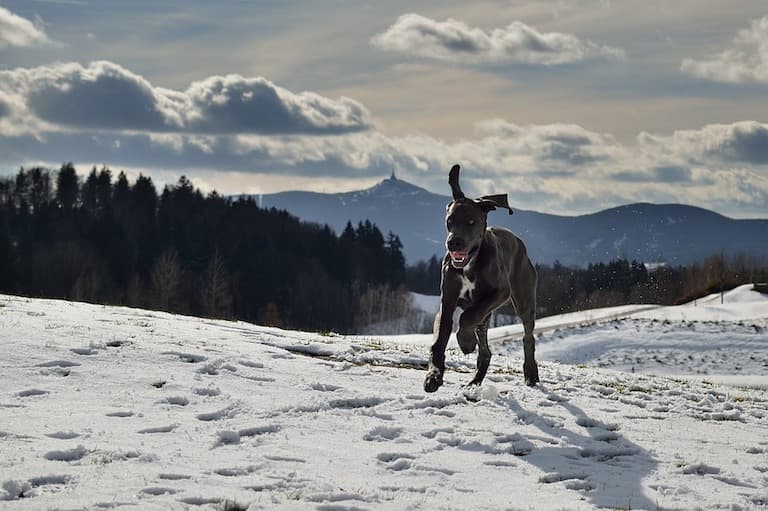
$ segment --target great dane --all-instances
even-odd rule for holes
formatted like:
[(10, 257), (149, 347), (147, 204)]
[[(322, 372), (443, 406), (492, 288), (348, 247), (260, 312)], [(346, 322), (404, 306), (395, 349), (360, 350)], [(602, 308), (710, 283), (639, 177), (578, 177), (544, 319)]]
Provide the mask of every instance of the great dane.
[(524, 353), (523, 371), (526, 384), (532, 386), (539, 382), (538, 369), (534, 354), (535, 348), (534, 331), (536, 300), (537, 274), (528, 256), (524, 243), (509, 230), (497, 227), (487, 227), (487, 213), (498, 208), (505, 208), (512, 214), (506, 194), (485, 196), (475, 199), (466, 198), (459, 185), (460, 165), (453, 165), (448, 177), (454, 200), (447, 205), (446, 219), (447, 235), (446, 244), (447, 252), (442, 263), (440, 308), (434, 321), (434, 336), (424, 388), (425, 392), (434, 392), (442, 385), (445, 368), (445, 351), (453, 326), (453, 314), (456, 307), (462, 308), (456, 339), (464, 355), (478, 349), (476, 373), (468, 385), (480, 385), (485, 377), (491, 358), (487, 337), (488, 324), (491, 312), (510, 301), (523, 323), (524, 331), (523, 343)]

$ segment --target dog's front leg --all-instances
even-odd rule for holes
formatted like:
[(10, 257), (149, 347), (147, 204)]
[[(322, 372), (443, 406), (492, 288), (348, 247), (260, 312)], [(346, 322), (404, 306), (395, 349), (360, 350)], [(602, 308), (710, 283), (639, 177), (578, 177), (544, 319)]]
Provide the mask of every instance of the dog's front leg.
[(455, 306), (450, 306), (442, 301), (441, 305), (435, 319), (434, 328), (434, 339), (430, 351), (430, 357), (427, 375), (424, 382), (424, 390), (429, 393), (434, 392), (442, 385), (445, 368), (445, 351), (452, 328), (453, 324), (453, 313)]
[[(471, 352), (476, 344), (479, 346), (476, 371), (474, 376), (468, 385), (480, 385), (485, 377), (491, 358), (491, 353), (487, 341), (488, 320), (491, 312), (508, 299), (496, 292), (479, 300), (464, 311), (460, 318), (460, 325), (457, 334), (457, 340), (465, 353)], [(472, 350), (467, 351), (466, 347), (472, 345)]]

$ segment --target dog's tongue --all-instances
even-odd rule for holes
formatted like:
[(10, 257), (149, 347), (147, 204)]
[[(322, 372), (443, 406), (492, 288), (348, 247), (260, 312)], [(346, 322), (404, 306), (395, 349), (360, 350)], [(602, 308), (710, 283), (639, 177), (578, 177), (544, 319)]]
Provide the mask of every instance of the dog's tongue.
[(461, 263), (465, 262), (468, 256), (468, 252), (466, 251), (451, 251), (450, 254), (451, 258), (454, 262)]

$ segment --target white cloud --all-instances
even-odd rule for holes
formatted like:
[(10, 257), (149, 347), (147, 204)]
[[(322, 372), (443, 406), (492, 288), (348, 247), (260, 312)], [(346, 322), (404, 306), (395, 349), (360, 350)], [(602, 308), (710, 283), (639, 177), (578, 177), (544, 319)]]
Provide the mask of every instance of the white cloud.
[[(518, 125), (500, 118), (478, 123), (474, 137), (448, 142), (427, 135), (387, 136), (375, 129), (342, 131), (348, 126), (371, 126), (366, 109), (361, 104), (330, 100), (312, 93), (292, 94), (261, 78), (213, 77), (195, 83), (183, 91), (164, 90), (112, 63), (94, 63), (87, 67), (69, 64), (0, 73), (0, 131), (0, 154), (7, 155), (1, 163), (23, 165), (30, 161), (99, 161), (109, 165), (183, 172), (193, 169), (209, 171), (208, 182), (216, 186), (218, 172), (228, 173), (226, 192), (235, 193), (233, 173), (243, 176), (243, 191), (254, 185), (246, 176), (277, 176), (310, 186), (332, 182), (371, 184), (372, 180), (389, 174), (394, 165), (401, 177), (435, 191), (446, 193), (445, 173), (454, 162), (463, 164), (465, 191), (474, 194), (508, 191), (517, 207), (560, 213), (580, 213), (630, 202), (680, 202), (694, 204), (733, 214), (764, 214), (768, 196), (768, 124), (753, 121), (706, 125), (699, 129), (674, 131), (670, 134), (641, 133), (633, 143), (622, 143), (610, 134), (594, 132), (576, 124)], [(271, 122), (282, 115), (293, 123), (268, 129), (258, 128), (260, 123)], [(34, 131), (11, 132), (25, 118), (33, 121)], [(119, 101), (109, 94), (120, 91)]]
[(702, 60), (690, 59), (684, 59), (681, 65), (681, 71), (706, 80), (734, 83), (759, 82), (768, 83), (768, 16), (759, 19), (753, 20), (750, 27), (739, 31), (733, 40), (731, 46), (721, 52)]
[[(205, 134), (244, 133), (279, 134), (340, 134), (368, 129), (371, 125), (369, 113), (360, 103), (345, 97), (333, 100), (311, 92), (294, 93), (263, 78), (246, 78), (238, 75), (212, 76), (193, 83), (183, 92), (155, 86), (139, 75), (109, 61), (97, 61), (85, 66), (75, 63), (60, 63), (32, 68), (21, 68), (0, 72), (0, 101), (5, 96), (16, 117), (29, 119), (31, 124), (45, 124), (47, 129), (81, 130), (92, 129), (122, 131), (126, 130), (159, 133), (171, 132)], [(4, 116), (0, 109), (0, 120)]]
[(48, 39), (44, 31), (36, 26), (33, 22), (15, 14), (5, 8), (0, 6), (0, 49), (13, 46), (18, 47), (28, 47), (48, 43)]
[(674, 156), (689, 162), (718, 162), (739, 165), (768, 165), (768, 124), (752, 121), (743, 121), (730, 124), (711, 124), (697, 130), (677, 130), (670, 136), (663, 136), (646, 133), (641, 133), (638, 138), (641, 147), (656, 154)]
[[(580, 126), (563, 124), (521, 126), (497, 119), (479, 124), (477, 137), (449, 143), (427, 136), (388, 137), (376, 132), (353, 134), (340, 137), (272, 137), (247, 135), (217, 139), (210, 147), (226, 170), (243, 169), (262, 174), (275, 173), (285, 177), (304, 175), (310, 184), (315, 180), (341, 179), (365, 181), (388, 174), (394, 165), (402, 177), (433, 190), (447, 192), (444, 173), (453, 163), (460, 162), (466, 171), (464, 177), (467, 192), (475, 195), (508, 190), (517, 207), (563, 213), (586, 212), (627, 202), (684, 202), (733, 213), (764, 212), (764, 205), (768, 199), (768, 159), (755, 149), (768, 129), (768, 125), (752, 122), (705, 126), (698, 130), (681, 130), (668, 135), (642, 133), (634, 144), (620, 144), (611, 135), (592, 132)], [(186, 164), (201, 163), (201, 152), (190, 138), (183, 134), (179, 139), (166, 141)]]
[(493, 29), (489, 31), (469, 26), (461, 21), (453, 19), (438, 21), (413, 13), (400, 16), (395, 23), (382, 33), (375, 36), (371, 40), (374, 45), (385, 50), (438, 60), (468, 64), (494, 64), (515, 63), (541, 65), (554, 65), (584, 61), (588, 59), (624, 58), (623, 50), (593, 43), (570, 34), (554, 32), (544, 33), (517, 20), (506, 27)]

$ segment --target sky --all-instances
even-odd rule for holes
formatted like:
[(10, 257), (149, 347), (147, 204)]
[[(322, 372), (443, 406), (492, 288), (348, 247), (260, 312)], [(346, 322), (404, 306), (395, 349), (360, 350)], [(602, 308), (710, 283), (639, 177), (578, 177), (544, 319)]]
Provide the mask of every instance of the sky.
[(447, 172), (454, 163), (462, 164), (462, 185), (467, 194), (508, 193), (514, 207), (564, 215), (582, 214), (632, 202), (687, 203), (739, 218), (768, 218), (768, 6), (760, 0), (702, 0), (436, 1), (351, 2), (342, 0), (182, 1), (0, 0), (0, 174), (13, 174), (22, 166), (44, 165), (54, 169), (71, 160), (81, 173), (103, 165), (134, 178), (143, 172), (160, 185), (174, 183), (184, 174), (204, 190), (230, 194), (304, 190), (336, 192), (367, 188), (396, 170), (398, 177), (447, 196)]

